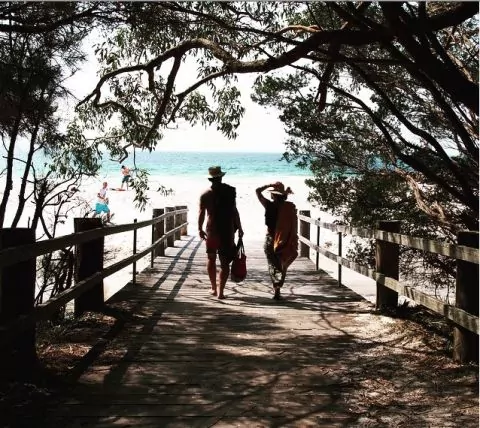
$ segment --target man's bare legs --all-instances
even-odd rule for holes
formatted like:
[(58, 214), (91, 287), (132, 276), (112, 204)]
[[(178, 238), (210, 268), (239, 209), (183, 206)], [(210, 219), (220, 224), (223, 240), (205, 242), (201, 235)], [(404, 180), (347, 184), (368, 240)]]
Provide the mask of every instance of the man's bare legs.
[(207, 270), (208, 274), (211, 284), (211, 294), (215, 296), (217, 295), (217, 291), (216, 272), (216, 254), (214, 253), (211, 253), (207, 254), (208, 259), (207, 262)]
[(225, 298), (224, 293), (224, 289), (229, 276), (230, 270), (230, 266), (229, 261), (224, 259), (220, 256), (221, 268), (220, 267), (219, 282), (218, 298), (223, 299)]
[(216, 258), (216, 254), (210, 252), (207, 256), (207, 270), (209, 277), (211, 285), (211, 294), (214, 296), (218, 296), (219, 299), (225, 299), (224, 292), (225, 286), (229, 276), (230, 270), (230, 264), (228, 259), (223, 259), (220, 255), (220, 263), (221, 263), (218, 281), (218, 288), (217, 285)]

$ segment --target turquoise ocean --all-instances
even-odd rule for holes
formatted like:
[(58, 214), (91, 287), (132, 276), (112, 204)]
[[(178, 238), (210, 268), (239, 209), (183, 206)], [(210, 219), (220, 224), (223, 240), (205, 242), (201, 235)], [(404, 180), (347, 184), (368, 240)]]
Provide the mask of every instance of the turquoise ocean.
[(176, 176), (185, 178), (190, 177), (199, 177), (204, 178), (210, 166), (217, 165), (221, 166), (223, 171), (238, 177), (287, 176), (306, 176), (310, 175), (308, 170), (299, 168), (294, 164), (282, 159), (282, 153), (250, 153), (228, 152), (139, 152), (131, 155), (121, 163), (104, 158), (101, 173), (103, 175), (119, 174), (119, 169), (122, 164), (129, 167), (147, 170), (150, 176)]
[[(283, 159), (281, 153), (250, 152), (200, 152), (188, 151), (182, 152), (138, 151), (134, 154), (129, 152), (129, 157), (122, 162), (114, 161), (105, 152), (102, 156), (101, 168), (98, 177), (119, 176), (121, 165), (125, 165), (132, 169), (145, 169), (151, 177), (160, 176), (188, 178), (192, 177), (205, 177), (209, 167), (216, 165), (221, 166), (223, 171), (239, 177), (256, 177), (269, 176), (273, 177), (292, 176), (310, 176), (309, 170), (297, 167), (294, 163), (290, 163)], [(14, 177), (19, 178), (23, 173), (24, 162), (14, 161)], [(37, 155), (34, 159), (37, 171), (41, 171), (45, 160), (42, 156)], [(5, 159), (0, 158), (0, 173), (6, 167)], [(17, 159), (25, 159), (26, 155), (18, 152)]]

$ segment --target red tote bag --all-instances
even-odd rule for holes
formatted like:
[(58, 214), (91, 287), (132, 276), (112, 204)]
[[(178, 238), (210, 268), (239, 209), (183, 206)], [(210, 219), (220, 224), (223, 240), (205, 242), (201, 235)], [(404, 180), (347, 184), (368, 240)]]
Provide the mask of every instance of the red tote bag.
[(237, 243), (235, 255), (232, 263), (231, 270), (231, 280), (238, 283), (242, 281), (246, 278), (247, 270), (246, 261), (247, 257), (246, 256), (242, 238), (239, 238)]

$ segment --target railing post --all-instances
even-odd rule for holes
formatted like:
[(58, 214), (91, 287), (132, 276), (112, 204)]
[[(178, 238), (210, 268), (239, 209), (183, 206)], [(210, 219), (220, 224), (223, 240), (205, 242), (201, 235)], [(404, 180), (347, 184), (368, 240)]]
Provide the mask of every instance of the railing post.
[[(320, 245), (320, 227), (321, 226), (317, 225), (317, 235), (316, 244), (318, 248)], [(317, 250), (316, 252), (316, 258), (315, 260), (316, 270), (319, 270), (319, 256), (320, 254)], [(320, 217), (316, 220), (320, 221)]]
[[(134, 229), (133, 232), (133, 254), (134, 256), (137, 252), (137, 229)], [(135, 285), (136, 285), (136, 272), (137, 274), (136, 267), (136, 261), (133, 262), (132, 284)], [(137, 223), (137, 219), (135, 218), (133, 222), (135, 224)]]
[[(98, 272), (103, 270), (104, 246), (104, 236), (94, 240), (80, 244), (75, 246), (75, 282), (78, 282)], [(100, 310), (104, 305), (104, 293), (103, 280), (99, 280), (99, 282), (74, 300), (74, 315), (79, 317), (84, 311), (95, 310)], [(76, 233), (102, 227), (102, 223), (100, 218), (74, 218), (74, 232)]]
[[(0, 322), (7, 323), (14, 320), (21, 315), (26, 315), (34, 310), (36, 269), (36, 259), (33, 258), (2, 268), (0, 274)], [(35, 325), (31, 325), (11, 341), (11, 349), (2, 349), (2, 363), (4, 372), (15, 377), (19, 375), (28, 375), (37, 360), (35, 341)], [(0, 250), (27, 244), (35, 243), (35, 230), (28, 228), (0, 229)]]
[[(307, 221), (300, 220), (300, 236), (301, 236), (309, 240), (310, 238), (310, 223), (306, 222)], [(309, 257), (309, 246), (301, 242), (300, 245), (300, 256), (303, 257)], [(310, 211), (308, 210), (302, 210), (304, 211), (299, 211), (299, 214), (305, 216), (310, 217)]]
[[(384, 241), (377, 239), (376, 242), (376, 272), (398, 280), (399, 276), (399, 245), (394, 243)], [(376, 284), (376, 308), (379, 309), (388, 307), (393, 308), (397, 307), (398, 303), (398, 292), (397, 292), (386, 287), (377, 281)], [(400, 232), (400, 221), (379, 221), (377, 224), (377, 229), (384, 231), (396, 233)]]
[[(174, 216), (168, 216), (170, 217), (166, 218), (165, 225), (165, 233), (167, 233), (173, 229), (174, 229), (174, 227), (175, 221)], [(175, 236), (174, 238), (173, 234), (167, 237), (166, 242), (166, 246), (169, 247), (174, 247), (174, 242)], [(175, 211), (175, 207), (166, 207), (165, 210), (166, 214), (170, 212)]]
[[(153, 268), (154, 264), (155, 252), (155, 248), (152, 248), (152, 250), (150, 256), (150, 267)], [(155, 225), (152, 224), (151, 231), (151, 244), (152, 246), (155, 241)], [(152, 221), (155, 217), (155, 210), (152, 210)]]
[[(156, 241), (165, 235), (165, 220), (162, 220), (154, 225), (155, 230), (154, 235), (154, 241)], [(161, 256), (165, 256), (165, 242), (161, 242), (154, 250), (154, 257)], [(165, 213), (165, 208), (159, 209), (153, 209), (154, 217), (157, 217)]]
[[(457, 260), (456, 289), (456, 301), (455, 306), (473, 315), (479, 316), (479, 265), (474, 263), (461, 260)], [(454, 326), (453, 357), (456, 361), (463, 363), (474, 361), (478, 362), (479, 356), (479, 337), (476, 333), (471, 332), (460, 326)], [(457, 244), (475, 248), (479, 248), (479, 233), (475, 231), (460, 231), (457, 235)]]
[[(174, 225), (174, 227), (178, 227), (181, 223), (182, 225), (182, 214), (177, 214), (173, 217), (175, 218)], [(181, 234), (181, 233), (180, 229), (175, 232), (174, 237), (175, 240), (180, 240)], [(175, 210), (177, 211), (181, 209), (183, 207), (181, 206), (175, 206)]]
[[(188, 219), (188, 213), (183, 213), (185, 214), (181, 214), (181, 224), (186, 223), (187, 223)], [(186, 225), (182, 227), (180, 233), (181, 236), (185, 236), (188, 234), (188, 230), (187, 225)], [(180, 206), (180, 209), (186, 209), (189, 207), (187, 206), (184, 205)]]
[[(338, 256), (341, 257), (342, 257), (342, 241), (343, 235), (342, 237), (342, 232), (338, 232)], [(342, 264), (338, 263), (338, 286), (341, 286), (342, 284)]]
[[(152, 246), (163, 234), (164, 224), (163, 220), (153, 225), (152, 226), (152, 236), (151, 240)], [(161, 255), (157, 252), (159, 252), (160, 245), (161, 245), (163, 249), (163, 241), (162, 243), (153, 248), (151, 254), (151, 269), (154, 265), (154, 260), (157, 255)], [(158, 217), (164, 213), (164, 209), (152, 209), (152, 219)], [(161, 230), (160, 227), (160, 222), (161, 224)]]

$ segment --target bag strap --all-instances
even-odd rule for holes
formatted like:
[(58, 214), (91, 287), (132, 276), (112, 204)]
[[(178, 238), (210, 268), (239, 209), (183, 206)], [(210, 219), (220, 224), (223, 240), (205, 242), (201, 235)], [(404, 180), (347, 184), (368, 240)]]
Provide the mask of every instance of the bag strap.
[(236, 248), (237, 248), (237, 253), (245, 254), (244, 244), (243, 243), (243, 239), (239, 237), (238, 240)]

